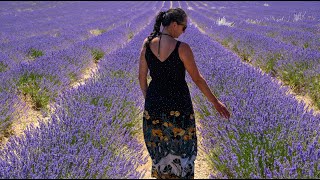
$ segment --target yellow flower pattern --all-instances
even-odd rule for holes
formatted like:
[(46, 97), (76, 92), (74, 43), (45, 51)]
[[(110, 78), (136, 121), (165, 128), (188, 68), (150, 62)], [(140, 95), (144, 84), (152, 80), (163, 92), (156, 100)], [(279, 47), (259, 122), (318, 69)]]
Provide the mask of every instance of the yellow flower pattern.
[[(159, 163), (162, 158), (166, 157), (166, 154), (174, 152), (174, 154), (179, 154), (181, 158), (190, 157), (195, 157), (197, 150), (197, 142), (194, 113), (187, 114), (177, 110), (170, 111), (166, 114), (159, 115), (155, 115), (145, 110), (143, 114), (143, 129), (145, 141), (149, 152), (151, 157), (154, 161), (155, 166), (157, 162)], [(156, 169), (152, 171), (153, 177), (161, 177), (165, 175), (165, 171), (170, 171), (169, 167), (160, 171), (160, 175)], [(188, 171), (193, 172), (189, 166), (189, 169), (185, 169), (184, 171)], [(179, 162), (179, 159), (173, 159), (177, 162)], [(170, 175), (165, 177), (171, 177)], [(174, 177), (174, 174), (171, 175)]]

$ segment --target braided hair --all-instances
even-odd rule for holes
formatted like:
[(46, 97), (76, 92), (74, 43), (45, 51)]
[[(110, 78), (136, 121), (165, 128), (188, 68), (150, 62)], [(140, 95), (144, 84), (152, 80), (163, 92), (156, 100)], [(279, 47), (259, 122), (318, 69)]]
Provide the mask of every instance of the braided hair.
[(171, 22), (183, 23), (185, 17), (187, 17), (185, 11), (180, 8), (171, 8), (167, 11), (160, 11), (156, 17), (156, 22), (155, 22), (153, 31), (148, 37), (148, 39), (145, 45), (148, 44), (149, 46), (150, 41), (161, 34), (160, 29), (162, 23), (163, 28), (171, 24)]

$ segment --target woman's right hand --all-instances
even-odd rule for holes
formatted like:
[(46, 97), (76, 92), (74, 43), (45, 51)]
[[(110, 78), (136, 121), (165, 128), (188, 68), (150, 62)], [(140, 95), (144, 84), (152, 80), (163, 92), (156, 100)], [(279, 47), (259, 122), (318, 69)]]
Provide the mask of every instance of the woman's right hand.
[(215, 108), (219, 113), (221, 116), (227, 119), (231, 118), (230, 117), (230, 113), (229, 112), (223, 103), (218, 100), (217, 102), (213, 103), (213, 104)]

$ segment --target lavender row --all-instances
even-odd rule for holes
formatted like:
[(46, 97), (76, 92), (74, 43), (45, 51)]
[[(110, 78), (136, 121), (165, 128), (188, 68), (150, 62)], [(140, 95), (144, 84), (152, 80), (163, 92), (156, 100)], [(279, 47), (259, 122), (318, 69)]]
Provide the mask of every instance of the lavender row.
[[(142, 174), (136, 171), (136, 167), (140, 164), (147, 163), (141, 158), (142, 154), (142, 146), (135, 139), (130, 136), (131, 128), (126, 128), (125, 124), (133, 120), (132, 113), (137, 113), (133, 108), (135, 107), (133, 103), (138, 94), (136, 92), (137, 88), (136, 84), (131, 83), (137, 78), (131, 76), (127, 73), (122, 76), (109, 76), (110, 72), (118, 70), (106, 65), (111, 64), (119, 67), (121, 66), (130, 73), (131, 65), (136, 63), (140, 48), (136, 48), (134, 52), (131, 47), (140, 47), (141, 43), (146, 35), (152, 27), (149, 26), (135, 36), (123, 49), (119, 49), (106, 57), (102, 60), (98, 73), (83, 85), (76, 89), (71, 90), (61, 94), (57, 102), (55, 114), (51, 117), (51, 121), (47, 124), (40, 122), (40, 128), (27, 130), (25, 140), (12, 138), (7, 147), (1, 152), (0, 171), (3, 178), (23, 178), (27, 177), (38, 178), (141, 178)], [(155, 12), (149, 16), (155, 16)], [(10, 152), (16, 151), (16, 155)], [(24, 167), (18, 165), (25, 164)], [(132, 53), (128, 56), (128, 52)]]
[[(108, 53), (120, 47), (129, 40), (127, 35), (131, 33), (134, 34), (140, 31), (140, 30), (150, 18), (145, 18), (145, 21), (141, 21), (129, 27), (130, 32), (123, 25), (113, 30), (82, 43), (77, 44), (72, 48), (61, 51), (50, 56), (41, 57), (31, 63), (22, 63), (14, 67), (12, 71), (6, 72), (0, 75), (3, 82), (7, 82), (0, 88), (0, 91), (4, 91), (6, 92), (24, 96), (24, 98), (31, 98), (34, 109), (44, 111), (44, 113), (49, 110), (47, 105), (54, 102), (59, 93), (69, 88), (71, 83), (77, 81), (81, 76), (85, 68), (94, 64), (92, 52), (90, 50), (95, 48), (99, 48), (99, 52), (104, 52)], [(144, 16), (151, 13), (151, 10), (139, 16), (137, 20)], [(6, 106), (1, 107), (6, 109)]]
[[(206, 18), (202, 21), (197, 21), (204, 30), (209, 30), (208, 32), (212, 32), (210, 30), (214, 30), (219, 32), (218, 36), (213, 36), (226, 45), (229, 41), (234, 41), (235, 44), (237, 40), (241, 42), (244, 41), (243, 45), (250, 46), (248, 51), (246, 49), (246, 56), (252, 56), (260, 53), (250, 52), (253, 47), (257, 45), (255, 44), (255, 40), (261, 42), (259, 47), (260, 49), (269, 48), (265, 51), (270, 51), (270, 47), (274, 46), (276, 44), (280, 50), (293, 51), (295, 50), (300, 52), (291, 53), (294, 54), (289, 59), (304, 59), (304, 56), (315, 56), (312, 54), (316, 54), (316, 62), (319, 58), (318, 51), (308, 50), (310, 49), (304, 51), (304, 48), (301, 48), (284, 43), (278, 41), (271, 38), (261, 36), (256, 32), (247, 32), (237, 26), (235, 27), (221, 26), (212, 19), (207, 17), (215, 15), (211, 13), (200, 13), (205, 11), (207, 11), (201, 8), (201, 10), (194, 7), (191, 7), (197, 10), (189, 12), (194, 12), (196, 18), (202, 20), (202, 16)], [(247, 39), (237, 37), (241, 35), (245, 37)], [(245, 57), (248, 58), (255, 59), (258, 57)], [(248, 41), (247, 36), (252, 36)], [(302, 57), (297, 55), (302, 54), (304, 55)], [(222, 33), (227, 30), (229, 32)], [(228, 25), (226, 23), (221, 25)], [(231, 38), (235, 37), (237, 38)], [(210, 29), (209, 27), (210, 24)], [(276, 48), (271, 48), (274, 49)]]
[[(73, 45), (71, 47), (49, 54), (44, 55), (36, 59), (30, 63), (26, 63), (18, 64), (16, 68), (12, 68), (14, 72), (21, 73), (21, 69), (26, 66), (30, 66), (29, 70), (30, 69), (44, 73), (47, 71), (54, 71), (47, 73), (53, 75), (58, 73), (54, 73), (55, 70), (60, 74), (62, 72), (67, 73), (61, 76), (60, 80), (69, 79), (69, 83), (62, 83), (65, 84), (70, 84), (70, 79), (68, 74), (78, 72), (79, 73), (72, 76), (79, 76), (81, 72), (80, 70), (86, 67), (94, 61), (87, 61), (94, 58), (92, 52), (90, 51), (96, 48), (100, 48), (98, 50), (103, 53), (108, 53), (116, 48), (121, 47), (124, 42), (130, 40), (131, 36), (138, 31), (139, 31), (144, 22), (143, 21), (133, 26), (127, 26), (127, 24), (123, 24), (116, 28), (101, 35)], [(12, 64), (8, 63), (10, 60), (7, 55), (3, 55), (8, 62), (2, 61), (3, 67), (4, 70), (8, 70), (9, 65), (12, 66)], [(133, 21), (139, 19), (152, 11), (150, 11), (139, 15), (139, 16), (134, 19), (130, 19)], [(78, 68), (71, 72), (67, 69), (71, 69)]]
[[(229, 3), (226, 11), (223, 7), (221, 10), (211, 10), (208, 7), (199, 5), (191, 2), (187, 4), (192, 6), (195, 10), (206, 16), (208, 16), (215, 20), (216, 22), (224, 20), (225, 21), (225, 25), (229, 24), (235, 27), (245, 30), (249, 31), (253, 31), (261, 35), (270, 37), (282, 42), (296, 46), (299, 46), (303, 48), (309, 48), (315, 50), (320, 50), (320, 42), (317, 40), (320, 36), (316, 33), (317, 27), (315, 26), (307, 29), (303, 28), (297, 29), (288, 28), (284, 25), (282, 25), (282, 21), (278, 22), (276, 27), (274, 24), (266, 24), (262, 17), (258, 16), (262, 14), (257, 12), (265, 9), (251, 2), (248, 4), (244, 4), (240, 7), (231, 7)], [(300, 24), (314, 24), (318, 22), (315, 19), (310, 21), (303, 16), (298, 20), (294, 23), (296, 28)], [(302, 7), (307, 10), (309, 15), (310, 11), (315, 4), (308, 2), (310, 3), (305, 3)], [(276, 12), (273, 7), (272, 12), (264, 12), (263, 17), (267, 16), (267, 14), (272, 14)], [(288, 4), (289, 8), (287, 10), (293, 10), (295, 3), (292, 4)], [(236, 8), (237, 10), (237, 17), (233, 14)], [(307, 30), (309, 29), (315, 32), (313, 33)], [(247, 13), (249, 12), (255, 14), (255, 15)]]
[[(112, 3), (108, 2), (108, 4), (103, 3), (73, 2), (64, 2), (63, 4), (54, 2), (50, 2), (42, 5), (52, 5), (52, 7), (43, 8), (43, 9), (17, 13), (16, 11), (12, 10), (14, 14), (12, 14), (1, 17), (3, 24), (1, 28), (2, 34), (1, 38), (6, 42), (23, 39), (29, 37), (48, 34), (53, 35), (57, 33), (63, 33), (65, 31), (70, 31), (68, 32), (77, 31), (81, 26), (85, 26), (91, 23), (100, 21), (109, 21), (108, 19), (113, 14), (117, 16), (119, 12), (130, 9), (131, 11), (136, 9), (138, 4), (130, 3), (123, 4), (119, 3)], [(11, 2), (2, 6), (9, 8), (15, 3)], [(23, 3), (21, 3), (20, 8), (23, 7)], [(37, 7), (42, 6), (40, 5), (34, 5)], [(139, 4), (143, 6), (145, 4)], [(32, 19), (31, 23), (29, 19)], [(38, 3), (42, 2), (35, 2)]]
[(18, 109), (22, 110), (25, 109), (25, 103), (21, 101), (17, 95), (3, 91), (4, 92), (0, 92), (0, 103), (2, 106), (0, 109), (0, 148), (1, 146), (1, 142), (5, 139), (3, 138), (8, 138), (13, 132), (12, 133), (11, 128), (12, 124), (11, 123), (14, 118), (18, 118), (22, 115), (14, 111), (17, 109)]
[(283, 28), (289, 30), (300, 31), (304, 31), (312, 33), (316, 36), (318, 33), (317, 22), (320, 18), (319, 13), (319, 2), (240, 2), (210, 2), (202, 3), (198, 2), (197, 5), (199, 4), (208, 5), (200, 9), (206, 11), (212, 8), (212, 15), (219, 14), (222, 19), (223, 16), (231, 18), (232, 21), (237, 19), (250, 20), (255, 20), (261, 23), (258, 24), (274, 27)]
[[(91, 21), (85, 25), (79, 25), (75, 26), (73, 22), (69, 25), (61, 25), (58, 20), (53, 23), (55, 26), (60, 26), (59, 29), (55, 28), (52, 34), (47, 34), (38, 36), (34, 36), (30, 38), (26, 38), (9, 42), (10, 43), (2, 43), (0, 46), (1, 51), (16, 61), (20, 62), (24, 60), (29, 61), (41, 56), (48, 54), (49, 55), (53, 52), (58, 50), (67, 48), (75, 43), (79, 43), (86, 40), (116, 28), (127, 22), (122, 20), (123, 19), (131, 20), (135, 18), (143, 13), (144, 11), (139, 12), (139, 14), (133, 16), (131, 11), (124, 14), (118, 11), (117, 13), (109, 12), (108, 15), (107, 20), (102, 19), (98, 19), (98, 21)], [(121, 19), (122, 23), (114, 24)], [(110, 19), (112, 15), (119, 17)], [(37, 32), (38, 28), (31, 28)], [(83, 23), (83, 19), (82, 21), (81, 18), (79, 24)], [(107, 10), (112, 8), (109, 7)]]
[(183, 40), (189, 44), (193, 50), (197, 64), (201, 73), (207, 81), (210, 88), (220, 101), (223, 102), (231, 113), (231, 118), (228, 120), (224, 119), (215, 111), (213, 106), (205, 97), (196, 86), (191, 86), (191, 92), (195, 107), (200, 116), (199, 122), (202, 128), (198, 128), (203, 136), (204, 141), (203, 145), (211, 160), (215, 171), (210, 176), (210, 178), (319, 178), (320, 167), (319, 160), (320, 148), (318, 144), (319, 139), (318, 136), (320, 116), (314, 116), (311, 111), (303, 111), (304, 104), (296, 101), (292, 95), (286, 95), (287, 87), (283, 87), (267, 75), (247, 64), (241, 62), (239, 58), (206, 35), (201, 34), (197, 29), (195, 24), (188, 28), (188, 32), (183, 36)]
[(218, 41), (235, 52), (245, 61), (249, 62), (255, 66), (259, 67), (264, 71), (272, 76), (277, 76), (293, 89), (297, 93), (310, 95), (311, 99), (313, 100), (316, 107), (320, 107), (319, 96), (320, 87), (317, 82), (319, 81), (319, 72), (320, 53), (315, 51), (285, 44), (277, 41), (271, 38), (265, 37), (253, 32), (248, 32), (241, 29), (219, 26), (214, 24), (212, 20), (194, 11), (188, 11), (192, 20), (196, 22), (198, 26), (201, 26), (204, 31)]

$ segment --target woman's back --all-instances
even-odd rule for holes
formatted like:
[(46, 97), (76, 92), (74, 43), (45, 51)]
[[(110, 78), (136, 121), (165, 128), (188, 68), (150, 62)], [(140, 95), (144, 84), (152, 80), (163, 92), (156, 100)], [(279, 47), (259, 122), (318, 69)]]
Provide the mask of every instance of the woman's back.
[[(162, 56), (161, 52), (167, 57), (160, 60), (153, 51), (158, 48), (159, 39), (151, 42), (146, 47), (145, 58), (147, 62), (150, 71), (150, 75), (152, 79), (149, 85), (147, 92), (145, 104), (145, 109), (155, 113), (158, 112), (162, 112), (179, 111), (187, 113), (193, 113), (191, 98), (187, 84), (185, 80), (185, 69), (184, 65), (179, 56), (178, 48), (181, 42), (176, 40), (169, 42), (167, 47), (164, 45), (167, 49), (160, 50), (160, 57)], [(161, 45), (163, 43), (162, 38)]]

